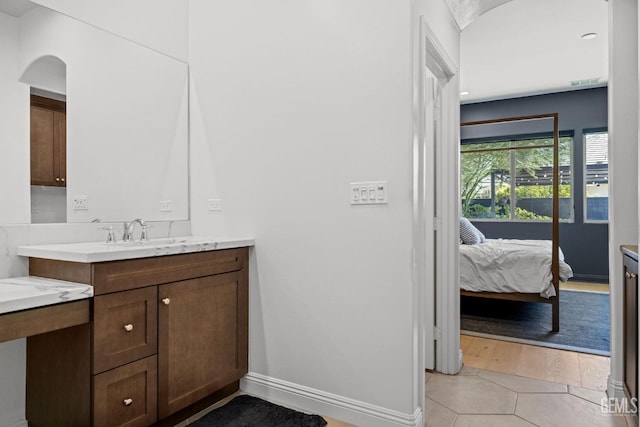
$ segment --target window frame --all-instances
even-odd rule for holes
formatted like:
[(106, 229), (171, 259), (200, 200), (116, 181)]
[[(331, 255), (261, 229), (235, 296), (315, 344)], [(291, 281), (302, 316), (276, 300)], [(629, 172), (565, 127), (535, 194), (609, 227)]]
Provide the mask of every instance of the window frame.
[[(583, 143), (583, 157), (582, 161), (583, 173), (582, 187), (583, 195), (583, 224), (609, 224), (609, 212), (606, 220), (595, 220), (587, 218), (588, 211), (587, 206), (587, 135), (607, 133), (607, 150), (609, 150), (609, 140), (608, 136), (609, 132), (607, 127), (601, 127), (597, 128), (593, 128), (583, 129), (582, 135)], [(609, 174), (609, 164), (607, 161), (607, 177)], [(609, 190), (607, 198), (610, 198)]]
[[(575, 151), (575, 133), (573, 130), (559, 131), (559, 138), (571, 138), (570, 147), (570, 155), (569, 153), (570, 163), (569, 168), (571, 176), (570, 183), (571, 188), (570, 205), (570, 214), (568, 218), (560, 218), (558, 222), (565, 223), (575, 223), (575, 161), (574, 157)], [(460, 145), (465, 145), (485, 143), (491, 143), (530, 140), (544, 138), (553, 138), (553, 132), (543, 132), (539, 133), (521, 134), (496, 137), (491, 137), (473, 138), (461, 140)], [(469, 220), (481, 222), (489, 222), (498, 223), (502, 222), (509, 223), (542, 223), (540, 224), (552, 223), (552, 219), (525, 219), (512, 217), (508, 218), (493, 218), (480, 217), (476, 218), (468, 218)], [(462, 156), (464, 153), (461, 149), (460, 162), (462, 162)], [(510, 157), (514, 151), (510, 150)], [(516, 215), (513, 212), (512, 216)]]

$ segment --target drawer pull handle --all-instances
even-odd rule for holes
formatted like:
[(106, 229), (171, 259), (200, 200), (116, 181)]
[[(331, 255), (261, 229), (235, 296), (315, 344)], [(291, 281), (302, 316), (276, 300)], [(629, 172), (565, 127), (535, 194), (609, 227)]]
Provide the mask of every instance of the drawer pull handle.
[(125, 406), (129, 406), (133, 403), (133, 399), (129, 398), (125, 398), (127, 399), (124, 399), (123, 403)]
[(128, 324), (124, 325), (124, 327), (125, 331), (129, 332), (133, 331), (134, 327), (133, 328), (133, 324)]
[(170, 298), (163, 298), (162, 301), (165, 305), (169, 305), (170, 303)]
[(625, 274), (626, 278), (628, 279), (632, 279), (636, 277), (636, 274), (632, 273), (631, 273), (627, 271)]

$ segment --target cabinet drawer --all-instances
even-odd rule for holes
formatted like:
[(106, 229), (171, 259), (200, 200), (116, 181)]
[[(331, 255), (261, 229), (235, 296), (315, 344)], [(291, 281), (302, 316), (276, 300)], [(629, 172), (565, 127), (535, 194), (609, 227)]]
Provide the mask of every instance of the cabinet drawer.
[(152, 425), (157, 419), (157, 360), (156, 355), (131, 363), (93, 377), (93, 427), (107, 427), (124, 426), (131, 427)]
[(228, 272), (241, 270), (244, 266), (248, 252), (247, 248), (232, 249), (209, 251), (129, 260), (106, 262), (93, 264), (93, 277), (94, 295), (167, 283), (183, 280)]
[(94, 297), (93, 346), (93, 359), (92, 372), (96, 374), (123, 364), (149, 356), (157, 352), (157, 287), (148, 287), (135, 290)]

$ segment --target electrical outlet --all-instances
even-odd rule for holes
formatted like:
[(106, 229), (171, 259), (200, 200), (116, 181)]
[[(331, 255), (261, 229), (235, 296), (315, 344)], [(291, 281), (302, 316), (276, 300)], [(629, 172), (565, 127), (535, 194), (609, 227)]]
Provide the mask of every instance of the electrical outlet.
[(214, 212), (221, 211), (222, 209), (222, 200), (220, 199), (208, 199), (208, 211), (210, 212)]
[(84, 210), (88, 210), (88, 198), (85, 194), (81, 196), (74, 196), (73, 199), (73, 210), (76, 211)]
[(160, 201), (160, 212), (171, 212), (172, 210), (172, 201), (170, 200), (162, 200), (164, 201)]

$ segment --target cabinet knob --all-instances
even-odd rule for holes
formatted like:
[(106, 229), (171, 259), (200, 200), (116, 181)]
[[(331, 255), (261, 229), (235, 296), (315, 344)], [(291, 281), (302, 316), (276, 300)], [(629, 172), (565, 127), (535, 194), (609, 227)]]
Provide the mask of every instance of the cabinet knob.
[(126, 406), (129, 406), (133, 403), (133, 399), (129, 398), (127, 398), (123, 400), (123, 404)]
[(628, 279), (632, 279), (636, 277), (636, 274), (632, 273), (631, 273), (627, 271), (626, 273), (625, 271), (625, 277)]
[(163, 298), (162, 301), (165, 305), (169, 305), (171, 301), (170, 302), (170, 298)]
[(60, 182), (60, 178), (58, 177), (56, 177), (55, 180), (56, 182)]
[(134, 327), (133, 328), (133, 324), (128, 324), (124, 325), (124, 327), (125, 331), (129, 332), (133, 331)]
[(61, 178), (60, 180), (61, 182), (65, 182), (65, 178)]

